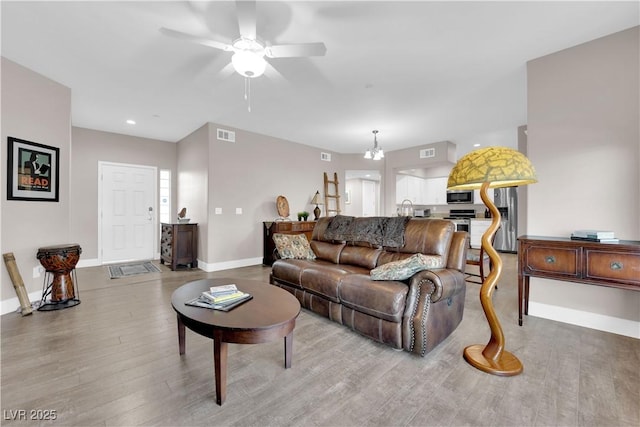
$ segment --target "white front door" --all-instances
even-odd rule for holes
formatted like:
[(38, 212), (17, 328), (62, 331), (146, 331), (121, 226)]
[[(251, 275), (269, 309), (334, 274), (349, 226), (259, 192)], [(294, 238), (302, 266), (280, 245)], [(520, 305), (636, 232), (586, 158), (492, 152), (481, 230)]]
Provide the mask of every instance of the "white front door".
[(155, 246), (157, 223), (155, 212), (157, 187), (156, 171), (155, 167), (99, 162), (99, 234), (101, 262), (106, 263), (153, 259)]

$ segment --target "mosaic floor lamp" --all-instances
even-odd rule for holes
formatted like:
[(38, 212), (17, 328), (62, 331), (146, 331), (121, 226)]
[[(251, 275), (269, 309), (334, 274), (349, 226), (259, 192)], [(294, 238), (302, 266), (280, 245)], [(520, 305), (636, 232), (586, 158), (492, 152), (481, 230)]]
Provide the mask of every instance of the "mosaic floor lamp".
[(493, 146), (476, 150), (465, 155), (456, 164), (448, 177), (448, 190), (471, 190), (480, 189), (480, 197), (491, 213), (492, 222), (482, 237), (482, 248), (490, 257), (493, 267), (481, 286), (480, 293), (480, 301), (490, 327), (491, 337), (487, 345), (476, 344), (464, 348), (464, 359), (475, 368), (494, 375), (511, 376), (520, 374), (524, 367), (516, 356), (505, 350), (505, 342), (504, 335), (492, 303), (492, 295), (502, 271), (502, 260), (491, 244), (492, 239), (500, 225), (501, 219), (500, 212), (488, 196), (488, 189), (525, 185), (537, 182), (534, 168), (530, 162), (522, 153), (510, 148)]

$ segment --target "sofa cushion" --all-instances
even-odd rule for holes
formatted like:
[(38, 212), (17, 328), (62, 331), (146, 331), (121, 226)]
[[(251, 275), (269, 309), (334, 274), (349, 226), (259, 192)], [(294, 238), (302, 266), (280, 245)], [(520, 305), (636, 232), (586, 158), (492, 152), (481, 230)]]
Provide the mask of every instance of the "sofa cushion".
[(455, 227), (452, 221), (443, 219), (423, 218), (411, 218), (406, 225), (405, 234), (405, 245), (398, 251), (408, 253), (421, 253), (429, 255), (438, 255), (443, 256), (444, 262), (446, 264), (451, 243)]
[(341, 264), (353, 265), (363, 267), (369, 270), (376, 267), (378, 258), (382, 250), (367, 247), (346, 245), (341, 252), (339, 262)]
[(339, 302), (338, 289), (343, 278), (351, 274), (348, 270), (341, 269), (339, 265), (313, 261), (313, 265), (306, 266), (301, 273), (300, 282), (303, 288), (309, 292), (321, 296), (334, 302)]
[(272, 268), (272, 276), (277, 278), (280, 280), (296, 286), (300, 288), (300, 277), (304, 268), (312, 261), (291, 259), (284, 260), (278, 259), (274, 261)]
[(345, 245), (342, 243), (331, 243), (322, 241), (312, 240), (310, 244), (311, 247), (316, 256), (317, 259), (328, 261), (338, 265), (340, 254)]
[(342, 304), (356, 311), (363, 313), (382, 319), (394, 322), (401, 322), (404, 310), (406, 297), (408, 291), (408, 287), (405, 283), (397, 281), (381, 282), (372, 281), (368, 274), (352, 274), (343, 278), (339, 290), (339, 297)]
[(308, 240), (304, 234), (296, 234), (292, 235), (277, 233), (273, 234), (273, 239), (280, 258), (285, 259), (315, 259), (316, 257), (314, 253), (311, 249)]
[(436, 268), (444, 268), (444, 261), (442, 256), (434, 255), (426, 255), (418, 253), (411, 256), (403, 260), (395, 261), (384, 264), (372, 270), (370, 274), (372, 280), (404, 280), (409, 278), (419, 271)]

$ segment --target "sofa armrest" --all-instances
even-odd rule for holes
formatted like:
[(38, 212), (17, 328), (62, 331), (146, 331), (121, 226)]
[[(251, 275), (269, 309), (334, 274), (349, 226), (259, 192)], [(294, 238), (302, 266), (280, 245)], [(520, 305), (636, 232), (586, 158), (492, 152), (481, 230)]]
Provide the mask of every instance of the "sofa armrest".
[[(440, 304), (449, 305), (455, 295), (456, 305), (463, 304), (466, 287), (463, 273), (454, 269), (436, 269), (434, 270), (426, 270), (416, 273), (409, 281), (409, 286), (403, 319), (403, 345), (405, 350), (423, 356), (452, 331), (459, 322), (459, 318), (454, 320), (455, 325), (445, 319), (441, 319), (437, 322), (430, 321), (434, 323), (444, 322), (443, 330), (433, 331), (434, 325), (428, 325), (428, 319), (433, 309), (432, 304), (442, 300)], [(462, 295), (461, 299), (458, 294)]]
[(457, 270), (451, 269), (434, 269), (432, 270), (424, 270), (419, 272), (412, 276), (409, 283), (411, 288), (416, 287), (420, 287), (421, 282), (430, 282), (433, 289), (429, 291), (429, 295), (431, 302), (436, 302), (442, 299), (445, 299), (459, 292), (461, 288), (465, 286), (464, 274)]

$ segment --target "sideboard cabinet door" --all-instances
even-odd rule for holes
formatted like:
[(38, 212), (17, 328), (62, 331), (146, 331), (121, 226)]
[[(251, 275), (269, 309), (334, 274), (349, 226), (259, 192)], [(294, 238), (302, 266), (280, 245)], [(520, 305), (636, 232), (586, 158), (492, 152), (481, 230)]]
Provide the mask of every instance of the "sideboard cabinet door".
[(192, 268), (197, 267), (197, 224), (172, 224), (162, 223), (161, 236), (161, 255), (160, 262), (168, 264), (172, 270), (176, 269), (178, 265), (188, 265)]

